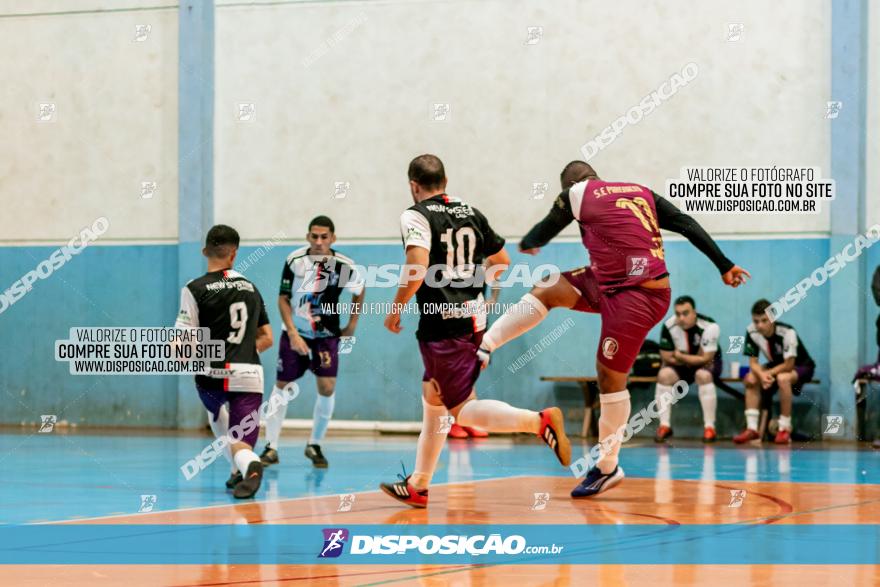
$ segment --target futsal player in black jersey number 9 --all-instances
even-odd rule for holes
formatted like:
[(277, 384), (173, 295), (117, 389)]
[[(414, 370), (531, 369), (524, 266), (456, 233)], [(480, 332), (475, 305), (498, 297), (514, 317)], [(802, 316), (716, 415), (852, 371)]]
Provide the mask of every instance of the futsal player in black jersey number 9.
[[(223, 452), (232, 465), (232, 473), (226, 484), (227, 488), (232, 488), (235, 498), (251, 498), (259, 488), (262, 477), (262, 464), (253, 450), (259, 434), (259, 411), (263, 395), (263, 371), (258, 354), (272, 346), (273, 336), (262, 297), (256, 287), (241, 274), (232, 269), (240, 241), (237, 231), (229, 226), (217, 225), (209, 230), (203, 252), (208, 264), (206, 274), (189, 282), (182, 290), (180, 310), (175, 324), (177, 328), (210, 327), (210, 339), (225, 341), (225, 361), (213, 363), (208, 373), (196, 376), (195, 381), (200, 398), (208, 412), (211, 428), (217, 438), (227, 435), (229, 429), (239, 426), (245, 434)], [(243, 425), (242, 421), (251, 413), (256, 425)]]
[(510, 260), (504, 248), (504, 239), (497, 235), (479, 210), (445, 193), (447, 181), (442, 161), (434, 155), (421, 155), (410, 163), (408, 175), (413, 205), (401, 215), (401, 232), (406, 255), (406, 265), (391, 313), (386, 317), (385, 326), (394, 334), (401, 332), (399, 308), (415, 295), (420, 308), (419, 326), (416, 334), (425, 369), (422, 386), (423, 422), (418, 444), (415, 468), (411, 476), (402, 475), (400, 482), (380, 484), (382, 491), (401, 502), (420, 509), (427, 506), (429, 485), (453, 419), (463, 426), (474, 426), (496, 432), (530, 432), (542, 438), (563, 465), (569, 466), (571, 447), (565, 434), (562, 412), (556, 406), (537, 412), (516, 408), (498, 400), (477, 400), (474, 386), (481, 369), (476, 353), (486, 326), (486, 308), (482, 293), (483, 285), (478, 272), (487, 260), (486, 281), (492, 283), (506, 270)]

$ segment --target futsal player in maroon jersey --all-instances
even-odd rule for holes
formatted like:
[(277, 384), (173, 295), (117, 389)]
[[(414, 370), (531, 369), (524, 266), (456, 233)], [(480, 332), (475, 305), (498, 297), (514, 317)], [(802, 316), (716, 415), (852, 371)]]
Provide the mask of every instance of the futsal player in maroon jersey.
[(572, 221), (578, 221), (583, 243), (590, 253), (591, 264), (547, 279), (536, 286), (492, 325), (483, 338), (478, 354), (484, 366), (488, 365), (490, 353), (540, 323), (551, 308), (560, 307), (601, 314), (601, 331), (596, 364), (601, 406), (599, 433), (603, 456), (572, 492), (572, 498), (589, 497), (608, 490), (622, 481), (624, 473), (617, 463), (620, 446), (618, 431), (627, 425), (631, 409), (627, 376), (649, 331), (664, 318), (670, 303), (670, 284), (660, 228), (683, 235), (714, 263), (726, 285), (737, 287), (750, 277), (748, 272), (731, 262), (697, 222), (648, 188), (635, 183), (602, 181), (588, 163), (573, 160), (561, 173), (562, 190), (548, 215), (531, 229), (518, 246), (522, 252), (534, 255)]

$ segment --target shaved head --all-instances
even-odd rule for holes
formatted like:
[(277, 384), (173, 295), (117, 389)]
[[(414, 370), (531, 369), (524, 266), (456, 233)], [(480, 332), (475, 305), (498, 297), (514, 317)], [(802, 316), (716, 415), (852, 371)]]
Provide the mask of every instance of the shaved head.
[(597, 174), (589, 164), (583, 161), (572, 161), (563, 168), (560, 177), (562, 189), (566, 189), (575, 184), (590, 178), (598, 178)]

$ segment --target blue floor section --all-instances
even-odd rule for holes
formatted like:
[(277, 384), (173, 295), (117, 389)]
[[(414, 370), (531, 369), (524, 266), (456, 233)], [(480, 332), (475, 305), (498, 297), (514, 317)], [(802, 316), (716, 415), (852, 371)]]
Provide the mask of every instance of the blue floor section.
[[(137, 436), (55, 433), (0, 434), (0, 467), (9, 481), (0, 486), (0, 524), (66, 520), (122, 514), (135, 514), (143, 507), (145, 494), (154, 512), (226, 504), (235, 502), (223, 485), (230, 471), (223, 457), (188, 482), (179, 467), (200, 452), (212, 439), (207, 436)], [(660, 446), (633, 441), (621, 452), (621, 463), (629, 477), (864, 484), (880, 484), (880, 452), (842, 448), (802, 449), (796, 447), (737, 448), (724, 442), (714, 446)], [(280, 446), (281, 465), (268, 468), (258, 499), (266, 500), (337, 494), (374, 490), (380, 481), (394, 480), (401, 471), (401, 459), (410, 472), (415, 457), (416, 436), (387, 436), (343, 437), (325, 440), (323, 447), (331, 466), (326, 470), (314, 469), (302, 454), (306, 437), (289, 435)], [(525, 475), (571, 476), (567, 470), (560, 467), (544, 445), (526, 435), (475, 441), (451, 441), (441, 457), (434, 483), (457, 482)], [(586, 446), (576, 445), (573, 450), (575, 459), (586, 451)]]

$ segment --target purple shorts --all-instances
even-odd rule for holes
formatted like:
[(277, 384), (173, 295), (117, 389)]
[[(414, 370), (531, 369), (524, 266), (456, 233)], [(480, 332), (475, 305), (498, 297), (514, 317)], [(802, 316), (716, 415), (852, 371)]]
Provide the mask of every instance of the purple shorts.
[(579, 311), (591, 313), (600, 313), (600, 294), (597, 281), (590, 265), (573, 270), (564, 272), (561, 275), (580, 293), (581, 298), (572, 309)]
[(221, 407), (228, 402), (229, 406), (229, 426), (230, 430), (235, 426), (241, 425), (243, 419), (252, 412), (256, 412), (253, 419), (254, 428), (239, 439), (252, 447), (256, 446), (259, 434), (259, 424), (260, 420), (259, 411), (263, 397), (263, 393), (207, 390), (197, 385), (197, 389), (201, 400), (206, 409), (211, 413), (213, 420), (217, 419)]
[(419, 346), (425, 369), (423, 377), (424, 382), (435, 380), (439, 388), (442, 402), (449, 409), (456, 407), (470, 396), (480, 372), (480, 363), (476, 353), (483, 338), (483, 330), (474, 334), (433, 341), (419, 341)]
[[(815, 365), (795, 365), (794, 370), (797, 374), (798, 377), (797, 382), (792, 385), (792, 391), (793, 395), (801, 395), (803, 385), (810, 382), (813, 377), (815, 369)], [(775, 381), (767, 390), (762, 390), (764, 394), (773, 395), (778, 391), (778, 385)], [(764, 368), (770, 368), (775, 365), (765, 364)]]
[(338, 353), (339, 337), (328, 337), (311, 339), (304, 338), (311, 352), (309, 355), (302, 355), (291, 349), (289, 335), (285, 330), (281, 335), (279, 346), (279, 353), (276, 380), (286, 382), (295, 381), (304, 375), (307, 370), (311, 370), (317, 377), (336, 377), (338, 372)]

